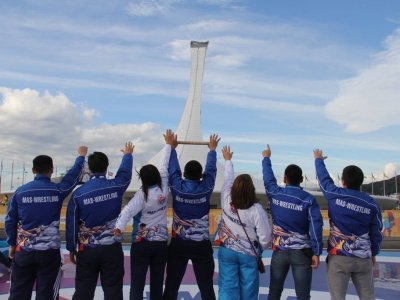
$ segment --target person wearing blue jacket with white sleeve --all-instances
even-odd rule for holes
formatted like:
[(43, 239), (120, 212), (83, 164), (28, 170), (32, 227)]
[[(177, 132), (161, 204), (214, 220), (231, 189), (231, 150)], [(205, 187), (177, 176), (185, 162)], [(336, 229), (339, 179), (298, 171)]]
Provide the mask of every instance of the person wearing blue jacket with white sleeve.
[(122, 237), (114, 236), (113, 230), (121, 210), (123, 196), (131, 181), (133, 161), (132, 155), (134, 147), (131, 142), (126, 142), (121, 163), (114, 179), (107, 179), (106, 174), (108, 166), (108, 158), (103, 152), (94, 152), (88, 156), (88, 166), (92, 175), (89, 181), (74, 191), (67, 207), (66, 232), (67, 249), (70, 253), (70, 260), (77, 265), (76, 271), (74, 300), (88, 300), (93, 299), (99, 275), (104, 294), (104, 299), (123, 300), (122, 292), (124, 269), (124, 256), (121, 243)]
[(60, 183), (55, 183), (50, 180), (53, 172), (53, 159), (46, 155), (40, 155), (34, 158), (32, 171), (35, 175), (34, 180), (18, 188), (9, 202), (7, 215), (5, 221), (5, 229), (7, 236), (7, 242), (10, 246), (9, 251), (9, 257), (13, 259), (12, 264), (11, 282), (9, 299), (23, 300), (31, 298), (33, 286), (36, 281), (36, 299), (54, 299), (58, 297), (60, 278), (61, 273), (60, 238), (59, 230), (61, 209), (64, 200), (78, 183), (83, 169), (87, 150), (87, 146), (81, 146), (78, 150), (79, 155), (73, 166), (62, 179)]
[(131, 260), (131, 277), (130, 300), (139, 300), (143, 299), (143, 295), (147, 272), (150, 267), (150, 299), (162, 299), (164, 276), (167, 259), (167, 243), (168, 239), (167, 224), (167, 200), (169, 192), (168, 179), (168, 166), (171, 150), (171, 146), (174, 141), (174, 134), (171, 130), (167, 130), (164, 136), (166, 143), (162, 151), (159, 169), (153, 165), (149, 164), (145, 165), (140, 169), (139, 174), (142, 185), (141, 189), (136, 192), (134, 196), (123, 209), (116, 223), (114, 234), (121, 235), (129, 221), (136, 215), (138, 219), (137, 226), (132, 229), (136, 232), (136, 238), (132, 240), (131, 250), (130, 254)]
[(270, 204), (273, 222), (273, 253), (271, 261), (269, 295), (269, 299), (280, 299), (286, 277), (290, 267), (291, 267), (295, 285), (295, 291), (298, 299), (310, 299), (310, 294), (312, 278), (312, 269), (319, 267), (319, 257), (322, 252), (322, 237), (323, 221), (319, 206), (314, 196), (302, 189), (299, 184), (303, 181), (302, 171), (299, 166), (292, 164), (285, 169), (284, 179), (285, 187), (279, 187), (273, 172), (271, 164), (271, 151), (268, 144), (267, 147), (262, 153), (263, 157), (262, 165), (263, 169), (263, 178), (266, 191)]
[(342, 174), (342, 182), (343, 188), (336, 187), (325, 166), (323, 152), (319, 149), (315, 149), (314, 154), (316, 171), (321, 190), (328, 202), (328, 213), (330, 221), (330, 232), (328, 241), (327, 276), (331, 299), (338, 300), (345, 299), (348, 284), (351, 277), (360, 299), (374, 299), (374, 290), (372, 270), (383, 238), (382, 233), (382, 216), (380, 208), (372, 197), (360, 191), (365, 176), (359, 167), (351, 165), (344, 168)]

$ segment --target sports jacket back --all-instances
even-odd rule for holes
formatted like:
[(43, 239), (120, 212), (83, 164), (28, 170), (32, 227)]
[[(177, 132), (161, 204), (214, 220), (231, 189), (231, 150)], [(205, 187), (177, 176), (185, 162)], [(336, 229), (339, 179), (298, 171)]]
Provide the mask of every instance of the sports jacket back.
[(83, 251), (85, 247), (96, 247), (102, 245), (109, 245), (122, 240), (122, 237), (115, 237), (111, 232), (115, 227), (116, 220), (121, 210), (123, 195), (130, 183), (132, 175), (132, 167), (133, 163), (132, 154), (127, 153), (123, 156), (121, 164), (114, 179), (107, 179), (104, 174), (94, 174), (89, 181), (82, 186), (75, 190), (68, 205), (67, 211), (66, 228), (66, 233), (67, 249), (70, 251), (76, 251), (79, 243), (79, 250)]
[(323, 221), (319, 206), (314, 197), (299, 186), (291, 186), (289, 185), (284, 188), (278, 186), (276, 179), (272, 170), (271, 159), (265, 156), (262, 162), (264, 183), (266, 191), (270, 204), (273, 222), (273, 250), (301, 249), (308, 248), (312, 248), (313, 254), (319, 256), (322, 252), (323, 247), (322, 238)]
[(380, 250), (380, 245), (382, 241), (382, 217), (380, 208), (373, 198), (361, 191), (337, 187), (334, 183), (328, 172), (322, 159), (317, 158), (315, 161), (316, 170), (321, 189), (328, 202), (328, 213), (330, 221), (330, 233), (328, 243), (328, 253), (334, 255), (352, 256), (362, 258), (369, 258), (378, 254)]
[[(268, 219), (268, 217), (261, 204), (255, 203), (247, 209), (237, 209), (231, 205), (231, 190), (234, 180), (234, 174), (233, 165), (231, 160), (225, 161), (224, 182), (221, 192), (221, 224), (218, 232), (219, 238), (216, 242), (227, 248), (240, 253), (252, 256), (255, 256), (253, 248), (260, 253), (268, 247), (271, 240), (271, 228)], [(246, 237), (246, 232), (249, 238)], [(243, 225), (242, 228), (241, 221)]]
[(196, 241), (209, 240), (209, 221), (210, 199), (214, 187), (217, 169), (216, 166), (216, 152), (212, 150), (208, 152), (206, 165), (204, 171), (202, 180), (187, 180), (182, 178), (182, 174), (177, 157), (176, 149), (172, 149), (169, 164), (169, 183), (171, 192), (173, 199), (173, 208), (174, 212), (172, 226), (172, 237), (179, 238), (185, 240), (191, 240)]
[(135, 233), (135, 237), (131, 242), (141, 242), (142, 240), (151, 241), (168, 241), (167, 224), (167, 199), (169, 191), (168, 184), (168, 164), (171, 151), (171, 146), (167, 143), (163, 149), (159, 170), (162, 182), (161, 188), (157, 185), (150, 187), (149, 186), (147, 200), (142, 190), (137, 191), (134, 196), (123, 209), (116, 223), (116, 227), (122, 232), (124, 231), (127, 224), (132, 218), (138, 214), (137, 227), (134, 226)]
[(77, 184), (84, 165), (85, 157), (79, 156), (72, 167), (63, 178), (60, 183), (51, 182), (50, 178), (44, 175), (36, 175), (34, 180), (18, 188), (15, 192), (8, 206), (8, 210), (5, 222), (5, 228), (7, 235), (7, 241), (10, 246), (17, 246), (17, 251), (22, 248), (27, 251), (40, 250), (56, 249), (60, 248), (60, 238), (59, 229), (61, 208), (64, 200)]

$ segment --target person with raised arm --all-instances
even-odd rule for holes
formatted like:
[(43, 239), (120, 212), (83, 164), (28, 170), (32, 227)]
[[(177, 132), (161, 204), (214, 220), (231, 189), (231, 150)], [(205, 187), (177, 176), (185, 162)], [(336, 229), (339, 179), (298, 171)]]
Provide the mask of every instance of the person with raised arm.
[(58, 297), (61, 268), (60, 248), (61, 244), (59, 228), (61, 210), (64, 200), (78, 183), (83, 169), (87, 150), (87, 146), (79, 146), (78, 155), (73, 166), (62, 179), (60, 183), (51, 182), (51, 177), (53, 173), (53, 159), (46, 155), (40, 155), (34, 158), (32, 171), (35, 176), (34, 180), (23, 185), (16, 190), (9, 202), (7, 215), (5, 221), (5, 229), (7, 236), (7, 242), (9, 246), (9, 256), (12, 261), (11, 283), (9, 299), (18, 300), (31, 299), (33, 286), (36, 282), (36, 299), (54, 299)]
[(303, 180), (302, 171), (300, 167), (294, 164), (288, 165), (285, 170), (284, 175), (285, 188), (278, 185), (272, 169), (271, 158), (271, 150), (268, 144), (267, 147), (262, 153), (263, 158), (262, 162), (264, 186), (269, 200), (272, 215), (273, 225), (273, 252), (271, 262), (270, 274), (269, 297), (270, 300), (280, 299), (288, 272), (291, 267), (295, 285), (295, 290), (297, 299), (310, 299), (310, 295), (312, 278), (312, 270), (318, 268), (319, 264), (319, 257), (323, 250), (322, 237), (323, 221), (319, 206), (314, 196), (302, 189), (300, 184)]
[(101, 284), (104, 294), (104, 299), (123, 300), (123, 295), (122, 291), (124, 271), (124, 256), (121, 243), (122, 237), (115, 236), (113, 232), (116, 222), (121, 210), (123, 196), (131, 181), (133, 160), (132, 154), (135, 146), (128, 141), (122, 151), (123, 155), (121, 163), (114, 179), (106, 179), (107, 170), (109, 163), (108, 158), (103, 152), (94, 152), (88, 156), (88, 166), (92, 175), (91, 179), (74, 191), (67, 207), (66, 230), (66, 236), (67, 248), (70, 252), (70, 260), (76, 264), (75, 291), (73, 300), (88, 300), (93, 299), (99, 275)]
[(232, 161), (233, 154), (230, 150), (230, 146), (223, 146), (222, 153), (225, 160), (224, 182), (221, 193), (221, 207), (222, 211), (219, 238), (220, 247), (218, 252), (219, 272), (219, 299), (222, 300), (232, 299), (232, 296), (237, 296), (236, 299), (254, 300), (258, 299), (259, 287), (259, 267), (258, 263), (262, 263), (261, 256), (262, 251), (268, 248), (271, 241), (271, 227), (268, 220), (268, 216), (261, 205), (257, 203), (255, 189), (252, 179), (249, 174), (244, 174), (238, 175), (235, 179)]
[(215, 293), (213, 288), (214, 262), (212, 245), (209, 236), (209, 222), (210, 198), (214, 188), (217, 169), (216, 165), (217, 157), (215, 151), (218, 145), (219, 139), (218, 135), (213, 134), (210, 137), (208, 146), (210, 150), (207, 156), (207, 160), (204, 172), (200, 163), (194, 160), (188, 162), (185, 166), (183, 176), (178, 161), (176, 150), (177, 142), (174, 142), (170, 157), (168, 173), (169, 173), (169, 183), (173, 201), (173, 207), (172, 236), (170, 244), (168, 248), (168, 255), (165, 287), (163, 297), (164, 299), (173, 300), (177, 299), (178, 291), (187, 267), (189, 258), (192, 262), (195, 276), (203, 300), (211, 300), (215, 299)]
[(364, 178), (364, 174), (360, 168), (354, 165), (350, 165), (344, 168), (342, 174), (342, 188), (335, 185), (326, 168), (324, 161), (327, 157), (323, 156), (323, 151), (315, 148), (314, 153), (316, 171), (321, 190), (328, 202), (328, 212), (330, 223), (330, 230), (327, 249), (328, 253), (327, 262), (327, 280), (332, 300), (345, 300), (348, 284), (351, 277), (359, 297), (364, 300), (374, 299), (373, 269), (380, 247), (383, 238), (382, 233), (382, 214), (379, 206), (372, 197), (365, 193), (360, 191)]
[(167, 226), (167, 200), (169, 192), (168, 181), (168, 165), (172, 146), (176, 140), (172, 131), (168, 129), (164, 135), (165, 143), (162, 153), (159, 170), (153, 165), (149, 164), (142, 167), (139, 172), (139, 176), (142, 183), (141, 188), (123, 209), (116, 223), (116, 228), (113, 232), (119, 237), (124, 230), (127, 224), (134, 216), (138, 215), (138, 228), (134, 228), (136, 239), (132, 241), (130, 256), (131, 258), (131, 277), (130, 300), (136, 300), (143, 299), (146, 276), (149, 266), (150, 268), (150, 295), (151, 299), (162, 299), (164, 277), (165, 267), (167, 259), (167, 243), (168, 239)]

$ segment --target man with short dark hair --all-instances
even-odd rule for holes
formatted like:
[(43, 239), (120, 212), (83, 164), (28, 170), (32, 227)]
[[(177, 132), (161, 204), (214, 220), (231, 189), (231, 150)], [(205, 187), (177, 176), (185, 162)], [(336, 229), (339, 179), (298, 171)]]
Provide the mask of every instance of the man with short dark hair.
[(365, 300), (374, 298), (374, 290), (372, 269), (375, 262), (375, 257), (379, 253), (382, 240), (382, 217), (380, 208), (373, 198), (359, 190), (364, 178), (362, 170), (356, 166), (349, 166), (343, 169), (342, 180), (343, 188), (336, 187), (325, 166), (323, 152), (319, 149), (315, 149), (314, 154), (316, 171), (321, 190), (328, 202), (328, 211), (330, 222), (330, 232), (327, 251), (328, 284), (332, 300), (345, 300), (347, 289), (350, 278), (356, 288), (359, 298)]
[(207, 300), (211, 300), (215, 299), (215, 293), (213, 287), (214, 262), (212, 246), (209, 237), (209, 221), (210, 199), (214, 187), (217, 169), (216, 166), (216, 150), (219, 140), (218, 136), (214, 134), (210, 138), (208, 146), (210, 150), (208, 154), (204, 174), (202, 174), (202, 168), (200, 163), (196, 161), (189, 161), (184, 168), (184, 175), (185, 179), (183, 179), (176, 152), (176, 135), (171, 154), (169, 164), (169, 183), (173, 201), (173, 207), (174, 213), (172, 225), (172, 237), (171, 242), (168, 248), (168, 256), (165, 288), (163, 298), (170, 300), (176, 300), (179, 288), (187, 266), (188, 260), (192, 260), (196, 280), (199, 287), (202, 299)]
[(73, 194), (67, 208), (66, 233), (67, 248), (70, 252), (70, 260), (77, 265), (76, 271), (74, 300), (88, 300), (93, 299), (99, 275), (104, 294), (104, 299), (123, 300), (123, 295), (122, 291), (124, 270), (124, 256), (121, 243), (122, 237), (114, 236), (112, 231), (121, 210), (123, 195), (131, 182), (133, 160), (132, 156), (134, 145), (129, 141), (124, 147), (122, 162), (114, 179), (107, 179), (106, 174), (108, 166), (108, 158), (103, 152), (95, 152), (88, 156), (88, 163), (92, 176), (90, 180), (76, 190)]
[(285, 169), (284, 179), (285, 187), (279, 187), (273, 172), (271, 162), (271, 151), (268, 144), (267, 148), (262, 152), (263, 158), (262, 164), (265, 189), (269, 200), (272, 215), (273, 225), (273, 253), (271, 261), (269, 295), (270, 300), (280, 299), (284, 287), (284, 283), (289, 270), (291, 267), (295, 285), (295, 290), (297, 299), (310, 299), (310, 295), (312, 278), (312, 269), (319, 267), (319, 257), (322, 252), (322, 237), (323, 221), (319, 206), (314, 196), (302, 189), (300, 185), (303, 180), (302, 171), (299, 166), (292, 164)]
[(74, 165), (62, 179), (60, 183), (55, 183), (50, 180), (53, 170), (53, 163), (52, 158), (46, 155), (40, 155), (34, 158), (32, 171), (35, 175), (34, 180), (18, 188), (9, 203), (5, 224), (5, 228), (7, 235), (7, 241), (10, 246), (9, 256), (12, 260), (12, 268), (10, 294), (9, 298), (18, 300), (31, 299), (33, 286), (36, 281), (36, 299), (55, 299), (58, 295), (61, 270), (60, 241), (59, 229), (61, 208), (64, 200), (78, 183), (84, 164), (87, 147), (81, 146), (78, 150), (79, 155)]

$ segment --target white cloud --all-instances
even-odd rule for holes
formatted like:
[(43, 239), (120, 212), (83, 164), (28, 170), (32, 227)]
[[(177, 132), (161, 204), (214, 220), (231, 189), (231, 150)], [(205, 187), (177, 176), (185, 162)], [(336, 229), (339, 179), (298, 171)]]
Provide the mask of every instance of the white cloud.
[(96, 125), (89, 121), (98, 114), (94, 109), (87, 107), (83, 108), (79, 105), (74, 104), (67, 96), (61, 93), (54, 95), (47, 91), (40, 94), (37, 90), (27, 89), (20, 90), (0, 87), (0, 128), (4, 128), (0, 132), (0, 152), (2, 160), (14, 160), (17, 164), (22, 165), (22, 161), (29, 162), (38, 154), (47, 154), (53, 157), (55, 164), (69, 166), (76, 154), (76, 150), (79, 145), (87, 145), (90, 151), (102, 151), (110, 156), (110, 168), (118, 168), (121, 156), (120, 152), (126, 141), (132, 140), (135, 145), (135, 161), (142, 164), (148, 160), (163, 145), (159, 125), (154, 123), (132, 124), (108, 124)]
[(389, 163), (385, 165), (384, 170), (384, 174), (389, 177), (393, 177), (397, 174), (398, 176), (397, 169), (397, 164), (395, 163)]
[(231, 28), (238, 26), (237, 22), (221, 20), (213, 19), (206, 19), (208, 20), (203, 20), (193, 23), (186, 25), (181, 26), (180, 30), (186, 30), (195, 32), (202, 31), (213, 32), (230, 31), (233, 29)]
[(238, 67), (244, 65), (248, 59), (245, 55), (236, 54), (228, 55), (216, 55), (212, 57), (210, 57), (209, 62), (214, 65), (218, 66), (227, 67)]
[(328, 117), (337, 122), (344, 125), (347, 132), (362, 133), (375, 131), (388, 126), (396, 126), (400, 125), (400, 103), (398, 98), (400, 93), (400, 28), (385, 40), (386, 50), (377, 54), (373, 62), (367, 67), (359, 71), (359, 74), (355, 77), (347, 80), (342, 83), (338, 97), (326, 105), (325, 111)]
[(169, 57), (174, 60), (179, 61), (189, 61), (190, 59), (190, 53), (189, 49), (190, 45), (190, 40), (186, 40), (174, 39), (174, 40), (166, 45), (165, 46), (169, 51)]
[(128, 4), (128, 9), (127, 7), (128, 14), (136, 16), (142, 16), (146, 17), (155, 15), (160, 14), (164, 14), (168, 12), (171, 8), (171, 6), (181, 1), (177, 0), (170, 0), (166, 1), (166, 0), (162, 1), (158, 0), (142, 0), (140, 1), (135, 1)]

